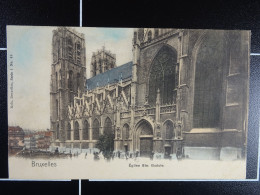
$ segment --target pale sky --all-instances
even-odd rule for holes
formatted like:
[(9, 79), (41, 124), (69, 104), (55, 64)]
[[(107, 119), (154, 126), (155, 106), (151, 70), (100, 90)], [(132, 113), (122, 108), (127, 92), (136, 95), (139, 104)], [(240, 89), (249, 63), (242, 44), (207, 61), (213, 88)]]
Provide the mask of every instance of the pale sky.
[[(50, 128), (50, 74), (52, 59), (52, 50), (51, 46), (52, 42), (52, 30), (56, 29), (56, 27), (43, 27), (21, 26), (7, 26), (7, 44), (8, 81), (8, 121), (9, 125), (18, 125), (25, 129), (30, 129), (34, 130)], [(116, 60), (117, 66), (121, 65), (132, 60), (132, 39), (133, 29), (127, 28), (75, 28), (76, 31), (85, 34), (87, 78), (89, 75), (89, 69), (92, 52), (102, 48), (105, 44), (105, 48), (116, 54)], [(10, 77), (12, 71), (14, 79), (13, 84), (13, 108), (10, 107), (11, 99), (11, 89), (10, 91), (11, 84)], [(11, 69), (10, 62), (13, 61), (13, 72)], [(10, 59), (9, 55), (13, 55), (13, 60)]]

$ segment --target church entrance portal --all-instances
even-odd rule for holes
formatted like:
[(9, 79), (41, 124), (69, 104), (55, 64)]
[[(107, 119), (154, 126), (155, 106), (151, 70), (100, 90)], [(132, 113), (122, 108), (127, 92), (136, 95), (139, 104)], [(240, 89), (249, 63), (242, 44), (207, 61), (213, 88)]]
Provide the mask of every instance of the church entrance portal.
[(139, 132), (140, 150), (140, 156), (145, 157), (150, 157), (153, 151), (153, 131), (152, 127), (148, 122), (144, 120), (139, 126), (137, 131)]
[(151, 153), (152, 155), (153, 143), (152, 138), (148, 137), (149, 138), (141, 138), (140, 136), (140, 156), (146, 157), (150, 157)]

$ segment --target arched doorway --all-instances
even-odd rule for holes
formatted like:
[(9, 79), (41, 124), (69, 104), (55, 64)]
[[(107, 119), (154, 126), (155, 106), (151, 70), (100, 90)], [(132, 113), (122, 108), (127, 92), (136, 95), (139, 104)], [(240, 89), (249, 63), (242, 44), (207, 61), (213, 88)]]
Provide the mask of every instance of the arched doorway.
[(137, 138), (139, 142), (140, 156), (145, 157), (150, 157), (153, 151), (153, 129), (150, 123), (145, 120), (143, 120), (139, 125), (137, 129), (138, 134), (138, 138)]

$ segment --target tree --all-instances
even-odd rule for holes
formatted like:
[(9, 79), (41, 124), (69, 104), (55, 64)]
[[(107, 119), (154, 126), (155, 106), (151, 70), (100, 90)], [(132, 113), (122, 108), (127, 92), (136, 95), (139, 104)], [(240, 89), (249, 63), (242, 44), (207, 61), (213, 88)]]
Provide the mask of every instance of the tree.
[(96, 146), (100, 151), (106, 159), (110, 159), (112, 157), (114, 149), (114, 135), (115, 134), (106, 132), (102, 135), (100, 135), (98, 140)]

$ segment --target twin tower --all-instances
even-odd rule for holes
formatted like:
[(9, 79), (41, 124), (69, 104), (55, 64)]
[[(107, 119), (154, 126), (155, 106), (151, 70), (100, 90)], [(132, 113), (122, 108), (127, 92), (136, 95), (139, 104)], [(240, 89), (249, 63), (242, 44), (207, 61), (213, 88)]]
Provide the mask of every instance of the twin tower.
[[(50, 121), (51, 119), (51, 129), (56, 129), (55, 137), (59, 140), (65, 140), (65, 136), (61, 133), (65, 128), (65, 124), (68, 119), (68, 105), (74, 105), (74, 97), (85, 91), (86, 73), (86, 56), (85, 39), (83, 33), (79, 33), (72, 29), (64, 27), (61, 27), (53, 31), (52, 48), (52, 52), (53, 60), (51, 68), (50, 98), (51, 112)], [(92, 77), (105, 72), (115, 67), (116, 67), (116, 55), (111, 53), (110, 51), (106, 51), (104, 45), (101, 49), (96, 52), (93, 52), (92, 56), (90, 70), (90, 77)]]

